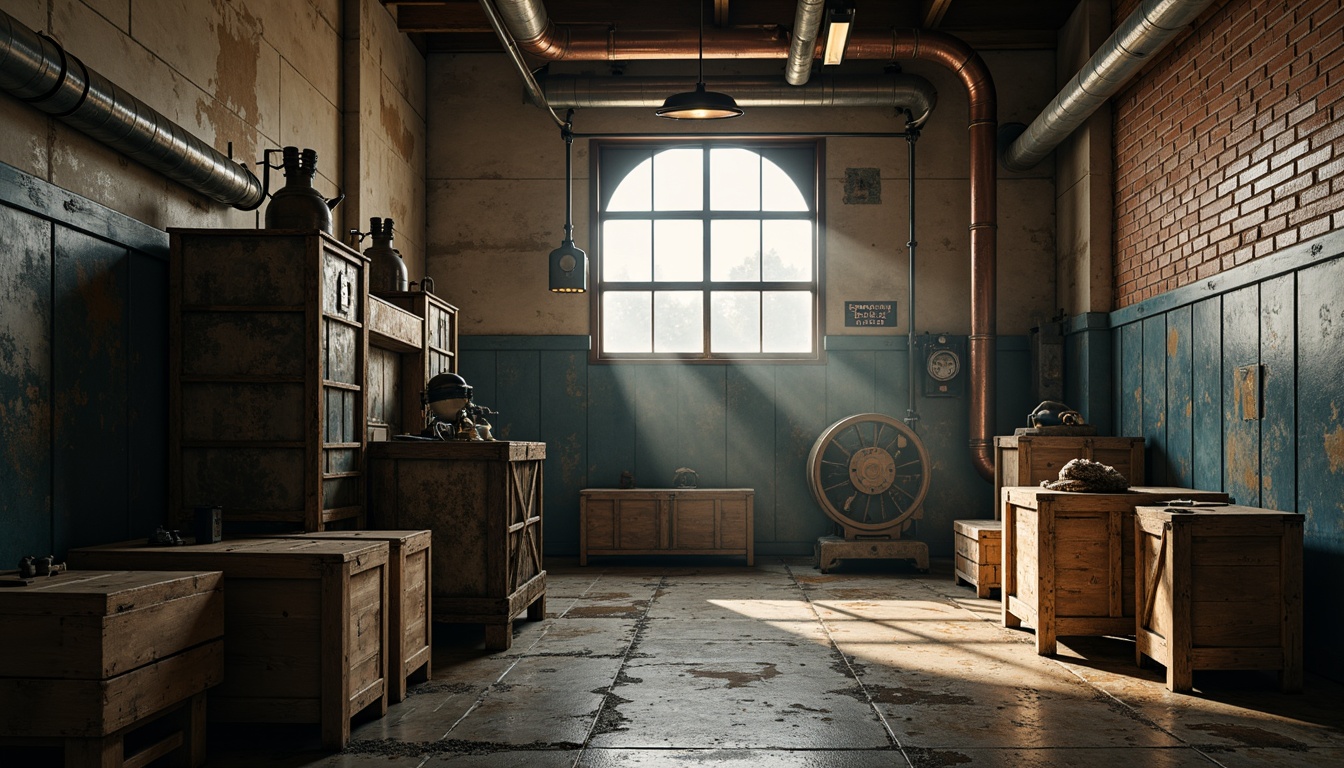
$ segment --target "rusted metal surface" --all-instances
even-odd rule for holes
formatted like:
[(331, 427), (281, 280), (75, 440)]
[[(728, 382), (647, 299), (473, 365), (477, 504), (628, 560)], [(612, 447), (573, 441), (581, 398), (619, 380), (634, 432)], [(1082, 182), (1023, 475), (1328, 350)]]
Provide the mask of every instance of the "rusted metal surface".
[(1178, 308), (1167, 314), (1166, 352), (1167, 386), (1167, 398), (1163, 405), (1166, 415), (1166, 483), (1182, 487), (1201, 487), (1194, 484), (1192, 458), (1193, 436), (1193, 401), (1196, 391), (1193, 387), (1193, 366), (1191, 336), (1192, 310), (1189, 306)]
[(1221, 297), (1214, 297), (1194, 304), (1192, 308), (1192, 436), (1193, 488), (1221, 488), (1222, 472), (1221, 429), (1222, 409), (1221, 364)]
[(1238, 367), (1257, 364), (1259, 360), (1259, 284), (1253, 284), (1223, 295), (1222, 331), (1223, 407), (1222, 440), (1224, 463), (1223, 488), (1242, 505), (1258, 506), (1260, 502), (1260, 465), (1261, 453), (1259, 420), (1243, 420), (1235, 380), (1235, 372)]
[(1297, 506), (1297, 461), (1295, 452), (1297, 437), (1297, 394), (1295, 317), (1296, 289), (1294, 276), (1287, 275), (1264, 283), (1261, 287), (1260, 345), (1260, 363), (1263, 367), (1262, 394), (1263, 410), (1261, 424), (1261, 506), (1278, 510), (1295, 510)]
[(1142, 323), (1143, 344), (1142, 371), (1139, 385), (1142, 390), (1142, 431), (1134, 434), (1142, 434), (1146, 440), (1145, 462), (1148, 469), (1147, 482), (1156, 485), (1172, 485), (1168, 477), (1167, 435), (1166, 428), (1167, 400), (1167, 355), (1168, 339), (1166, 315), (1145, 319)]

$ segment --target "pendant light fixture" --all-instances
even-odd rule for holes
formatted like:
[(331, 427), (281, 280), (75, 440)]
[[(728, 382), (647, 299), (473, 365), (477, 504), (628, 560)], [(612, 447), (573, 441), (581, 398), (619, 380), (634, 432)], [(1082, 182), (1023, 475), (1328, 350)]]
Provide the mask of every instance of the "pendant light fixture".
[(703, 0), (697, 0), (700, 6), (699, 46), (698, 61), (698, 77), (695, 91), (675, 94), (667, 98), (662, 107), (655, 111), (656, 116), (672, 119), (693, 120), (733, 118), (742, 115), (743, 111), (736, 103), (733, 98), (723, 93), (706, 90), (703, 75), (703, 54), (704, 4)]
[[(572, 214), (572, 149), (573, 139), (572, 126), (568, 118), (562, 128), (562, 136), (566, 143), (566, 213), (564, 235), (561, 245), (549, 254), (549, 287), (552, 292), (567, 293), (581, 293), (586, 291), (588, 280), (588, 261), (584, 251), (575, 246), (572, 236), (573, 229)], [(571, 109), (568, 116), (572, 117), (573, 112)]]

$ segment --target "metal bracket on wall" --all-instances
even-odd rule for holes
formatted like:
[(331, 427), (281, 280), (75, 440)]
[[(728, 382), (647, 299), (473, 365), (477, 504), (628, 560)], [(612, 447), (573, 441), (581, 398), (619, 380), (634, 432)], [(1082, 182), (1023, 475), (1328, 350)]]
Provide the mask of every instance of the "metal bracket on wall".
[(1264, 366), (1260, 364), (1237, 367), (1234, 384), (1236, 400), (1241, 419), (1245, 421), (1259, 420), (1263, 419), (1263, 378)]

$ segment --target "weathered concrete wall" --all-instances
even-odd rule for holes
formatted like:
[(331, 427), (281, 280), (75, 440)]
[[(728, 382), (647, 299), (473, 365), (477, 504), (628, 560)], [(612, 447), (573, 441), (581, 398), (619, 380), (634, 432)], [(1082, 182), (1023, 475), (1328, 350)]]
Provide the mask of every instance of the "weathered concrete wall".
[[(400, 250), (418, 266), (423, 244), (423, 57), (396, 29), (390, 14), (375, 0), (0, 0), (1, 8), (35, 31), (45, 32), (83, 62), (223, 153), (232, 141), (234, 157), (248, 164), (260, 159), (263, 149), (293, 144), (318, 152), (317, 191), (330, 198), (343, 188), (352, 193), (352, 203), (337, 207), (335, 232), (367, 227), (367, 216), (393, 216), (404, 221)], [(0, 95), (0, 160), (155, 227), (258, 227), (261, 213), (239, 211), (192, 192), (7, 95)], [(363, 86), (346, 92), (353, 73)], [(351, 165), (349, 143), (357, 147)]]
[[(562, 239), (564, 210), (564, 144), (555, 123), (541, 110), (525, 102), (519, 76), (503, 55), (430, 55), (428, 117), (431, 140), (426, 173), (429, 192), (428, 266), (442, 296), (461, 307), (463, 334), (563, 335), (588, 333), (588, 298), (547, 292), (546, 256)], [(907, 148), (904, 139), (833, 138), (826, 143), (826, 334), (906, 334), (907, 261)], [(917, 144), (917, 331), (969, 331), (969, 175), (966, 94), (951, 72), (930, 64), (912, 63), (904, 70), (928, 78), (938, 90), (938, 104)], [(1053, 164), (1048, 162), (1027, 173), (1002, 174), (999, 183), (999, 332), (1020, 335), (1055, 310), (1055, 228)], [(693, 129), (716, 132), (853, 131), (900, 131), (905, 123), (889, 108), (809, 110), (751, 109), (741, 118)], [(1000, 121), (1029, 120), (1054, 93), (1054, 53), (1049, 51), (987, 52), (984, 57), (998, 84)], [(651, 110), (585, 109), (574, 114), (576, 132), (662, 132), (692, 129), (655, 118)], [(901, 325), (896, 329), (843, 329), (843, 301), (851, 299), (897, 299)], [(583, 249), (589, 242), (589, 142), (577, 138), (574, 147), (575, 242)], [(845, 205), (843, 187), (848, 168), (878, 168), (882, 185), (880, 205)], [(605, 65), (551, 65), (554, 72), (605, 74)], [(782, 72), (782, 63), (764, 62), (736, 65), (744, 73)], [(663, 74), (651, 64), (632, 63), (624, 69), (629, 76)], [(707, 68), (707, 81), (730, 66), (715, 62)], [(679, 68), (694, 83), (694, 64)]]

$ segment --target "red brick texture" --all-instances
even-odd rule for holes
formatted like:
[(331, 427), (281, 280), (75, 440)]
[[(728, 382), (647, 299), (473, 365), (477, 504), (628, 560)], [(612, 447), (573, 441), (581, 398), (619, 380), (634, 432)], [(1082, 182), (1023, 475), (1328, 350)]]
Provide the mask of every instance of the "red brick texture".
[[(1115, 191), (1114, 274), (1117, 309), (1190, 284), (1344, 225), (1344, 5), (1338, 0), (1226, 0), (1216, 3), (1114, 97)], [(1116, 9), (1117, 22), (1138, 7), (1138, 0), (1121, 0)]]

